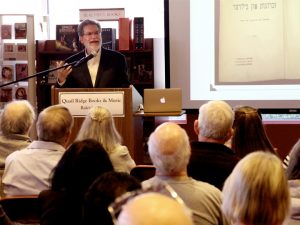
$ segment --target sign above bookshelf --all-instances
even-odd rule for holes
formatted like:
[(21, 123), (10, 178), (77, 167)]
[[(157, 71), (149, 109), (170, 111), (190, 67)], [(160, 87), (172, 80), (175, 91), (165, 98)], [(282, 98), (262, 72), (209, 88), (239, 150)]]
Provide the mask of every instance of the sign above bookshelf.
[(86, 19), (92, 19), (100, 21), (118, 21), (119, 18), (124, 17), (125, 17), (125, 9), (123, 8), (104, 8), (100, 9), (79, 9), (80, 22)]

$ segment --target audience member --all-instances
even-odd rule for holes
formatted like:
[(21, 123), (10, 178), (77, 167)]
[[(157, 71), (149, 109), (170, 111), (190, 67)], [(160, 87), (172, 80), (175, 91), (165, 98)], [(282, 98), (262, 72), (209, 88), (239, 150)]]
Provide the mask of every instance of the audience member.
[(195, 120), (194, 125), (194, 130), (198, 137), (198, 141), (191, 142), (192, 153), (189, 165), (188, 166), (188, 174), (195, 179), (210, 183), (221, 190), (224, 182), (232, 171), (239, 159), (231, 149), (223, 144), (231, 138), (232, 132), (232, 128), (234, 117), (234, 113), (230, 106), (225, 101), (214, 100), (216, 101), (210, 101), (200, 107), (198, 120)]
[(263, 125), (261, 116), (257, 109), (249, 106), (240, 106), (235, 108), (234, 113), (235, 113), (235, 117), (233, 125), (233, 134), (231, 140), (231, 149), (236, 153), (238, 157), (242, 158), (249, 153), (259, 150), (267, 151), (272, 153), (277, 154), (268, 137), (265, 130)]
[(164, 123), (157, 127), (154, 132), (149, 136), (148, 147), (151, 160), (156, 169), (156, 173), (154, 177), (143, 182), (143, 187), (150, 186), (158, 182), (165, 182), (171, 186), (178, 194), (181, 197), (188, 207), (192, 209), (195, 223), (200, 225), (217, 224), (229, 224), (221, 212), (221, 192), (215, 187), (207, 183), (195, 180), (187, 176), (187, 165), (189, 161), (191, 152), (188, 135), (179, 125), (172, 123)]
[(149, 192), (137, 196), (132, 199), (125, 204), (118, 218), (118, 225), (156, 225), (193, 225), (193, 223), (190, 211), (183, 205), (171, 198), (162, 194), (158, 193), (153, 193)]
[(1, 114), (0, 121), (1, 132), (0, 137), (0, 168), (4, 170), (4, 166), (6, 157), (11, 153), (17, 150), (23, 149), (28, 146), (31, 142), (29, 135), (30, 128), (31, 128), (35, 120), (35, 113), (33, 108), (31, 104), (26, 100), (21, 100), (19, 101), (13, 101), (7, 104), (4, 108)]
[(64, 146), (67, 142), (70, 135), (71, 129), (73, 124), (73, 120), (72, 116), (67, 108), (61, 105), (54, 105), (45, 109), (39, 114), (36, 126), (38, 138), (38, 140), (34, 141), (26, 148), (22, 150), (14, 152), (7, 157), (5, 163), (5, 169), (3, 177), (4, 190), (4, 194), (8, 196), (19, 195), (37, 195), (41, 190), (48, 189), (50, 185), (49, 179), (50, 173), (62, 156), (65, 150)]
[(291, 150), (289, 154), (289, 163), (287, 168), (286, 169), (286, 173), (289, 181), (290, 180), (300, 179), (300, 138), (294, 145)]
[(135, 178), (127, 173), (123, 172), (119, 172), (111, 171), (112, 172), (107, 172), (97, 178), (89, 188), (85, 195), (84, 205), (83, 210), (83, 224), (88, 225), (102, 224), (109, 225), (114, 225), (110, 214), (108, 210), (108, 206), (118, 197), (127, 192), (139, 189), (141, 189), (141, 185), (139, 181)]
[(7, 215), (5, 211), (4, 211), (2, 206), (0, 204), (0, 224), (3, 225), (17, 225), (17, 224), (10, 220), (10, 219)]
[(287, 170), (288, 179), (295, 179), (295, 177), (299, 177), (300, 173), (300, 164), (298, 164), (299, 158), (298, 160), (300, 148), (300, 138), (293, 146), (289, 153), (285, 158), (283, 162), (283, 166), (284, 165), (286, 170)]
[(80, 141), (74, 142), (66, 151), (54, 169), (51, 184), (51, 189), (42, 191), (39, 196), (39, 199), (41, 207), (41, 218), (40, 225), (64, 225), (69, 224), (76, 225), (82, 224), (82, 211), (84, 195), (88, 188), (98, 176), (105, 172), (112, 171), (113, 167), (106, 152), (98, 141), (91, 139), (88, 139)]
[(287, 176), (290, 189), (291, 199), (291, 208), (290, 219), (288, 225), (293, 224), (299, 224), (300, 216), (300, 140), (298, 140), (293, 147), (289, 154), (290, 160), (288, 165), (286, 169), (286, 174)]
[(223, 188), (223, 200), (222, 209), (224, 213), (233, 223), (235, 225), (245, 224), (250, 225), (282, 225), (289, 212), (290, 204), (290, 196), (284, 169), (281, 160), (274, 154), (267, 152), (258, 151), (256, 152), (250, 153), (241, 160), (236, 166), (231, 174), (226, 181)]
[[(106, 49), (102, 47), (101, 27), (98, 21), (88, 19), (81, 22), (78, 27), (78, 33), (80, 42), (84, 45), (85, 49), (73, 55), (64, 61), (66, 63), (79, 62), (81, 59), (90, 55), (94, 55), (93, 58), (74, 67), (70, 66), (62, 70), (58, 71), (58, 79), (57, 86), (64, 88), (109, 88), (107, 87), (114, 88), (129, 87), (130, 83), (128, 80), (127, 67), (125, 56), (118, 52)], [(64, 62), (63, 62), (58, 65), (62, 66)]]
[(114, 120), (109, 110), (103, 107), (99, 106), (95, 106), (91, 108), (83, 123), (76, 139), (76, 140), (80, 140), (88, 138), (94, 139), (100, 142), (104, 148), (108, 153), (111, 161), (114, 167), (115, 171), (125, 172), (129, 173), (132, 168), (136, 165), (134, 161), (131, 157), (129, 152), (126, 146), (121, 145), (122, 139), (115, 126)]

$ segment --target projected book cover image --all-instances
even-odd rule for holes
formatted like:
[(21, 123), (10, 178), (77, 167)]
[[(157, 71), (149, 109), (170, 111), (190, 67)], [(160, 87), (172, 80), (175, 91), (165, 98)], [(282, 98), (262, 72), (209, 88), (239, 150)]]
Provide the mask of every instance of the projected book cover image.
[(271, 1), (249, 0), (227, 0), (225, 1), (218, 1), (219, 16), (218, 33), (219, 34), (216, 41), (218, 52), (216, 52), (217, 57), (217, 71), (215, 79), (216, 84), (280, 84), (300, 84), (300, 65), (299, 61), (300, 55), (300, 0), (275, 0)]

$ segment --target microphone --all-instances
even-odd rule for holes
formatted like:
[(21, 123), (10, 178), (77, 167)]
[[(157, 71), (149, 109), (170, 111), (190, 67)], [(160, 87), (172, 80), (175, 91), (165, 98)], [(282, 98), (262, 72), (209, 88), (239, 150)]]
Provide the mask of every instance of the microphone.
[(74, 67), (77, 67), (83, 63), (87, 62), (88, 61), (94, 57), (95, 57), (97, 53), (93, 51), (92, 53), (87, 56), (84, 57), (77, 61), (74, 65)]

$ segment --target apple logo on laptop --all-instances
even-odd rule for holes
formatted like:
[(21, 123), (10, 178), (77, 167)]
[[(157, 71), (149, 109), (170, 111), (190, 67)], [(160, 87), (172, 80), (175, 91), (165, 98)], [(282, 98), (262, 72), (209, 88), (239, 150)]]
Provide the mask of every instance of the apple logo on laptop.
[(160, 103), (164, 104), (166, 102), (165, 97), (161, 97), (163, 98), (160, 98)]

